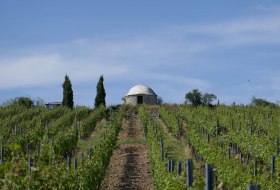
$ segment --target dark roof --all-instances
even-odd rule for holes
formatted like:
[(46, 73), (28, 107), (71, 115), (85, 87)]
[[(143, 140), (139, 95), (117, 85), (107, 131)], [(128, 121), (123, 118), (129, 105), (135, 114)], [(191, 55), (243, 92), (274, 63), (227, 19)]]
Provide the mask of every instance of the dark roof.
[(63, 103), (61, 102), (50, 102), (48, 103), (44, 104), (46, 105), (61, 105)]

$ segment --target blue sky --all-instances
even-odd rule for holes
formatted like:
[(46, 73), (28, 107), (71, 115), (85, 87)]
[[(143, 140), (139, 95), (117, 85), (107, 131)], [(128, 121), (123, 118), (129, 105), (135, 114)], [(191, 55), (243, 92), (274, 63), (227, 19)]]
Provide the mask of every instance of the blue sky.
[(0, 102), (20, 96), (29, 96), (35, 99), (39, 97), (47, 101), (62, 101), (62, 85), (66, 72), (70, 77), (73, 87), (75, 104), (93, 106), (98, 78), (103, 73), (105, 87), (107, 94), (106, 100), (108, 105), (121, 103), (121, 99), (133, 85), (140, 83), (148, 84), (167, 103), (182, 103), (186, 93), (196, 88), (202, 91), (216, 94), (221, 103), (231, 104), (232, 102), (248, 104), (253, 96), (263, 98), (275, 102), (280, 99), (280, 0), (233, 0), (229, 1), (219, 0), (204, 1), (200, 0), (193, 1), (181, 0), (170, 1), (164, 0), (106, 0), (102, 1), (92, 0), (73, 1), (69, 0), (50, 0), (46, 1), (30, 0), (25, 1), (17, 0), (0, 0)]

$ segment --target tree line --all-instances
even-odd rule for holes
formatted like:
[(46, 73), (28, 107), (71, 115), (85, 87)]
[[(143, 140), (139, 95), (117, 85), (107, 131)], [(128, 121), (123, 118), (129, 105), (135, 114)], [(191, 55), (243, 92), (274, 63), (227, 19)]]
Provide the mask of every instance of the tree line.
[[(185, 94), (185, 104), (190, 104), (194, 106), (198, 106), (201, 105), (205, 106), (214, 107), (213, 101), (217, 100), (217, 96), (214, 94), (206, 92), (207, 93), (203, 93), (197, 89), (193, 89), (193, 90)], [(280, 106), (275, 103), (271, 102), (265, 99), (261, 98), (252, 97), (251, 102), (249, 105), (254, 106), (265, 106), (274, 107), (278, 107)], [(217, 103), (216, 105), (219, 105), (219, 99)]]
[[(218, 98), (215, 94), (206, 92), (204, 93), (197, 89), (193, 89), (193, 90), (185, 94), (185, 104), (189, 104), (193, 106), (201, 106), (199, 105), (213, 107), (220, 104), (218, 100), (216, 105), (212, 103)], [(44, 106), (44, 100), (40, 98), (33, 100), (29, 97), (17, 97), (13, 99), (8, 100), (0, 106), (3, 107), (14, 105), (18, 105), (23, 106), (29, 108), (36, 106)], [(71, 81), (68, 75), (66, 73), (64, 81), (62, 85), (63, 89), (63, 93), (62, 106), (64, 106), (72, 109), (74, 106), (74, 95)], [(104, 78), (102, 74), (98, 81), (96, 88), (96, 95), (94, 105), (96, 108), (102, 105), (106, 106), (106, 92), (104, 86)], [(279, 107), (279, 103), (274, 103), (262, 98), (252, 97), (250, 105), (253, 106), (260, 106)], [(158, 104), (162, 104), (164, 100), (160, 97), (158, 97)]]
[[(29, 97), (23, 96), (21, 97), (17, 97), (13, 99), (8, 100), (1, 105), (3, 107), (11, 106), (16, 105), (22, 106), (28, 108), (30, 108), (36, 106), (44, 106), (44, 100), (40, 98), (33, 100)], [(65, 78), (63, 84), (62, 83), (63, 93), (62, 106), (67, 107), (71, 109), (74, 107), (74, 94), (71, 81), (68, 75), (66, 73)], [(96, 89), (96, 95), (94, 105), (96, 107), (100, 107), (98, 106), (102, 105), (106, 106), (106, 102), (105, 97), (106, 99), (106, 94), (103, 82), (104, 82), (104, 78), (103, 75), (101, 75), (97, 84)]]

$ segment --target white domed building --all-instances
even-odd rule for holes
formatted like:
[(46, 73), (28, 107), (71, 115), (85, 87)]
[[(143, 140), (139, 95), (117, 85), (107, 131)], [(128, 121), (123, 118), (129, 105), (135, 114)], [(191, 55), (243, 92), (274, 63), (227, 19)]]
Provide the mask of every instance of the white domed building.
[(126, 105), (127, 104), (133, 105), (146, 104), (157, 104), (157, 94), (149, 87), (143, 84), (140, 84), (133, 86), (126, 95), (125, 98)]

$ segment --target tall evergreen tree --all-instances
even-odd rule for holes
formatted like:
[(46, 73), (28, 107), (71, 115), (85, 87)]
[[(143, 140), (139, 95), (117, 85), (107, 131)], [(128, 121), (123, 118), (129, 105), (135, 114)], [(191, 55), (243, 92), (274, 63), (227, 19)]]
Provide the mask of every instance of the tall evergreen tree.
[(104, 87), (103, 81), (104, 81), (103, 75), (100, 76), (96, 89), (97, 89), (97, 91), (95, 101), (95, 107), (99, 107), (97, 106), (102, 105), (106, 106), (106, 100), (105, 102), (106, 93)]
[(66, 75), (65, 78), (65, 80), (62, 86), (63, 86), (63, 98), (62, 105), (64, 106), (72, 109), (74, 104), (73, 97), (73, 93), (71, 81), (70, 82), (69, 76)]

